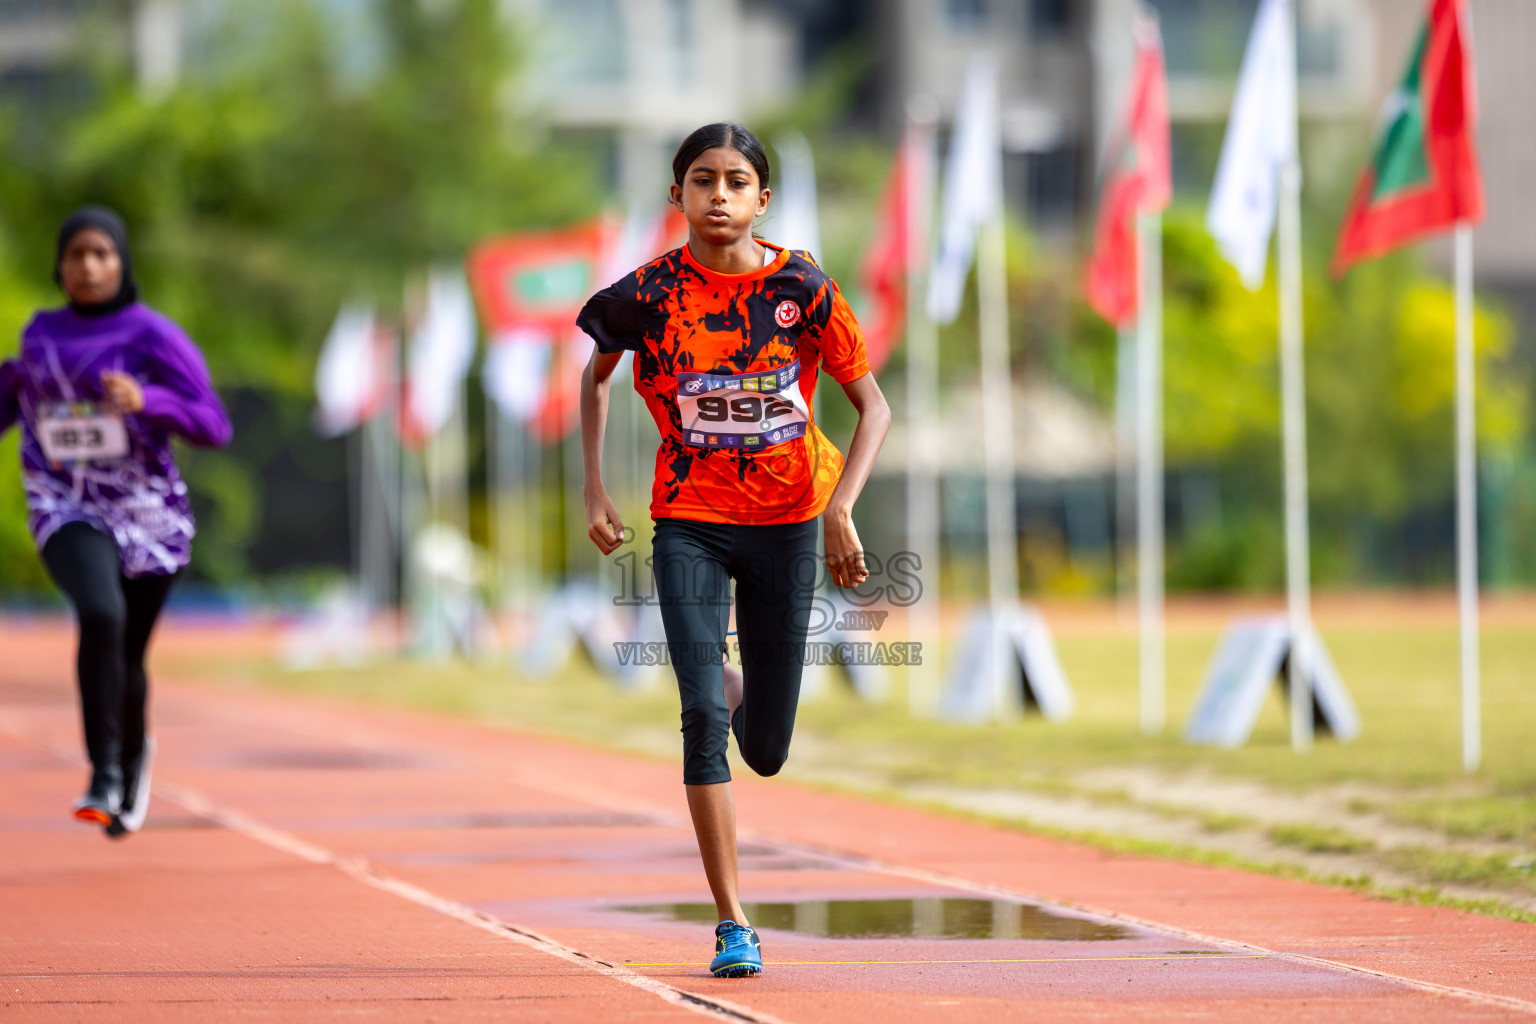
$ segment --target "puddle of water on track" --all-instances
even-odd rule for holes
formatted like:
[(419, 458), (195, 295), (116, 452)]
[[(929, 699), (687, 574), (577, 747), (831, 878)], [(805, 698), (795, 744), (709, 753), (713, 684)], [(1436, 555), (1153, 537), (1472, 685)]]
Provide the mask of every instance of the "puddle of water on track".
[[(955, 939), (1033, 939), (1063, 941), (1110, 941), (1135, 938), (1132, 932), (1122, 926), (1053, 913), (1041, 907), (1009, 901), (972, 898), (917, 898), (909, 899), (834, 900), (743, 904), (748, 919), (757, 927), (831, 938), (872, 938), (911, 937)], [(675, 921), (714, 924), (717, 912), (713, 903), (673, 903), (668, 904), (620, 906), (619, 911), (666, 916)]]

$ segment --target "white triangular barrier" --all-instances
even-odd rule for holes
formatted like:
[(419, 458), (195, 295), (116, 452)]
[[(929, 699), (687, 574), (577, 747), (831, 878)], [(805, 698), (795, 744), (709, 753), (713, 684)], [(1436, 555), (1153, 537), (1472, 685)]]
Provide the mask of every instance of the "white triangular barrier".
[(864, 651), (875, 644), (874, 635), (885, 621), (886, 612), (877, 613), (878, 617), (867, 617), (869, 624), (867, 631), (844, 627), (853, 619), (860, 618), (865, 609), (855, 609), (839, 591), (831, 589), (817, 594), (817, 600), (825, 602), (831, 613), (827, 624), (808, 637), (800, 693), (800, 703), (822, 696), (835, 678), (841, 676), (861, 699), (871, 702), (883, 702), (890, 694), (891, 682), (888, 667), (864, 656)]
[(1037, 709), (1050, 721), (1069, 719), (1074, 709), (1074, 698), (1044, 618), (1033, 608), (1014, 604), (997, 610), (986, 608), (976, 611), (970, 618), (939, 709), (940, 718), (962, 721), (978, 721), (1008, 717)]
[(665, 643), (659, 610), (653, 606), (619, 607), (591, 580), (577, 580), (546, 596), (530, 645), (521, 652), (520, 665), (525, 674), (537, 677), (550, 675), (564, 668), (579, 644), (588, 654), (596, 666), (622, 689), (633, 690), (653, 685), (661, 674), (659, 666), (641, 664), (637, 658), (620, 656), (621, 647), (632, 647), (637, 643)]
[[(1288, 693), (1288, 661), (1292, 643), (1289, 621), (1284, 615), (1238, 619), (1226, 631), (1206, 672), (1199, 695), (1185, 730), (1185, 739), (1194, 743), (1234, 748), (1248, 742), (1271, 687), (1277, 683)], [(1358, 712), (1316, 629), (1310, 632), (1314, 728), (1326, 730), (1342, 742), (1357, 738), (1361, 726)]]

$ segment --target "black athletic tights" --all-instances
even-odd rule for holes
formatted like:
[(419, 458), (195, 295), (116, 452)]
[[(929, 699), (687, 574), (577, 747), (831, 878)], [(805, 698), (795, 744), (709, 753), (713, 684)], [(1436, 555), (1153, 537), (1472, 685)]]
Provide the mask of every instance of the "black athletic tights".
[(52, 578), (75, 608), (79, 626), (77, 672), (87, 751), (96, 774), (116, 775), (123, 764), (131, 763), (143, 753), (146, 729), (147, 678), (144, 666), (146, 648), (156, 620), (174, 579), (173, 575), (153, 575), (132, 579), (122, 576), (116, 544), (111, 538), (89, 525), (77, 522), (65, 525), (46, 541), (41, 556)]
[[(681, 697), (685, 785), (724, 783), (731, 779), (726, 754), (729, 733), (734, 732), (743, 761), (759, 775), (775, 775), (787, 758), (797, 709), (805, 645), (819, 568), (816, 520), (796, 524), (744, 525), (657, 519), (652, 558), (661, 614)], [(733, 577), (735, 581), (736, 625), (746, 696), (732, 717), (723, 696), (723, 665)]]

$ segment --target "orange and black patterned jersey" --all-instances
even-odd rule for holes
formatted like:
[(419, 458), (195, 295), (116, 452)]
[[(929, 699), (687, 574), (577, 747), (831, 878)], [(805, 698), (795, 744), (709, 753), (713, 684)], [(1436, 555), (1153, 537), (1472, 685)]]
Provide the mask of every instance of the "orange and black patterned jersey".
[(769, 246), (778, 256), (758, 270), (740, 275), (719, 274), (697, 263), (685, 245), (642, 267), (589, 299), (576, 322), (602, 352), (635, 351), (635, 390), (642, 396), (660, 431), (651, 517), (743, 524), (798, 523), (820, 516), (842, 471), (842, 455), (817, 428), (809, 411), (821, 366), (839, 383), (848, 383), (870, 372), (863, 336), (840, 290), (807, 253)]

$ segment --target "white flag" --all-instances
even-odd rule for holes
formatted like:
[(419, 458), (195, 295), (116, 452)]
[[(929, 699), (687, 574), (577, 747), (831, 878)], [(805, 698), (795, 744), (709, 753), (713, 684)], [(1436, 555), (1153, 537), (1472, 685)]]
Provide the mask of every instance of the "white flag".
[(507, 417), (525, 424), (533, 420), (541, 411), (548, 392), (548, 375), (554, 341), (548, 333), (537, 327), (512, 329), (492, 336), (483, 367), (483, 388)]
[(806, 251), (819, 260), (821, 251), (815, 169), (811, 147), (803, 135), (796, 130), (775, 138), (774, 146), (778, 156), (778, 187), (774, 188), (766, 239), (789, 249)]
[(426, 307), (412, 340), (408, 360), (409, 388), (407, 412), (412, 425), (424, 437), (432, 437), (447, 423), (460, 404), (463, 388), (474, 354), (476, 339), (476, 325), (470, 293), (463, 275), (457, 271), (434, 271), (429, 278)]
[(316, 367), (315, 384), (318, 429), (324, 436), (336, 436), (351, 430), (363, 422), (376, 410), (386, 385), (375, 340), (375, 318), (372, 309), (361, 305), (350, 304), (342, 307), (323, 345)]
[(1290, 0), (1261, 0), (1248, 44), (1221, 154), (1206, 223), (1224, 256), (1232, 263), (1249, 289), (1258, 290), (1264, 280), (1270, 236), (1276, 216), (1279, 173), (1284, 164), (1295, 157), (1297, 148), (1296, 69), (1293, 42), (1293, 14)]
[(997, 87), (997, 66), (988, 58), (975, 58), (969, 67), (957, 113), (946, 167), (939, 244), (930, 276), (928, 312), (937, 324), (951, 323), (959, 313), (965, 284), (974, 255), (979, 226), (1001, 212), (1001, 147)]

